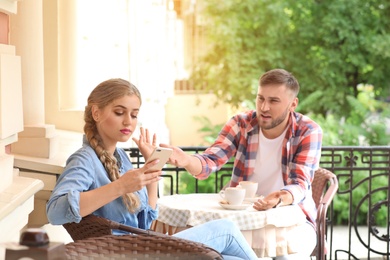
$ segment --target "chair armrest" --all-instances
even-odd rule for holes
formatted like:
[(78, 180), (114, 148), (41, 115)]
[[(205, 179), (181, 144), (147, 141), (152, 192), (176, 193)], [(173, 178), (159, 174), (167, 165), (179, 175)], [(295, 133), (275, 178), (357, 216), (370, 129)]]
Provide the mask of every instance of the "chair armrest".
[(323, 259), (323, 257), (326, 253), (326, 244), (325, 246), (326, 240), (325, 236), (326, 234), (326, 222), (327, 210), (337, 192), (338, 188), (338, 183), (336, 175), (332, 174), (332, 176), (329, 180), (329, 186), (324, 195), (321, 201), (318, 206), (317, 211), (317, 224), (316, 222), (317, 228), (317, 252), (316, 257), (319, 259)]
[(329, 206), (338, 190), (338, 183), (336, 175), (333, 174), (333, 175), (329, 180), (330, 183), (328, 188), (321, 201), (321, 204), (325, 205), (327, 207)]

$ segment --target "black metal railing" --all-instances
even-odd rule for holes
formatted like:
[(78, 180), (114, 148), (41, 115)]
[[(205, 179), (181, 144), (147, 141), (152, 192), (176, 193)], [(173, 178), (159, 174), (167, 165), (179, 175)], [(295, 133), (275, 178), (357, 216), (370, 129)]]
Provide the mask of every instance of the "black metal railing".
[[(328, 238), (329, 250), (327, 259), (390, 259), (390, 205), (389, 201), (390, 193), (390, 146), (353, 147), (349, 146), (323, 147), (320, 166), (335, 173), (339, 181), (339, 189), (328, 211)], [(233, 162), (231, 161), (221, 169), (207, 179), (199, 181), (186, 173), (185, 169), (168, 165), (162, 170), (165, 171), (163, 185), (159, 191), (168, 194), (218, 192), (230, 180)], [(335, 244), (333, 240), (333, 230), (335, 222), (346, 227), (348, 240)], [(135, 167), (140, 167), (144, 162), (138, 148), (128, 148), (130, 157)], [(181, 147), (186, 153), (202, 153), (207, 147), (197, 146), (195, 147)]]

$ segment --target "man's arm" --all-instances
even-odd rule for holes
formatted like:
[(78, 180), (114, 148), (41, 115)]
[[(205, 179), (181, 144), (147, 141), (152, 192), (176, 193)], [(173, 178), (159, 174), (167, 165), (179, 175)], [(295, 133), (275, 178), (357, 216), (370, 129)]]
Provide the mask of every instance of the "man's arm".
[(185, 168), (191, 175), (196, 176), (200, 174), (202, 170), (202, 165), (200, 160), (194, 156), (186, 153), (181, 149), (179, 147), (167, 145), (168, 144), (160, 144), (161, 147), (170, 148), (173, 150), (172, 154), (169, 158), (168, 163), (176, 166), (181, 168)]

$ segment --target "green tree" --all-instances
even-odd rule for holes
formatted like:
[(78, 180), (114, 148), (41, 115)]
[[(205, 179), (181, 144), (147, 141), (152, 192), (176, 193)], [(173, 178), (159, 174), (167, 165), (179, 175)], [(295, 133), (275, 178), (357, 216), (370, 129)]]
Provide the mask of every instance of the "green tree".
[[(250, 0), (243, 1), (233, 0), (217, 1), (213, 0), (203, 0), (202, 18), (207, 21), (204, 29), (209, 48), (205, 55), (194, 65), (190, 79), (196, 87), (216, 94), (219, 100), (238, 107), (244, 100), (253, 106), (260, 75), (273, 68), (283, 68), (293, 73), (299, 81), (301, 86), (298, 111), (309, 115), (319, 123), (324, 131), (323, 146), (346, 145), (389, 145), (388, 122), (390, 115), (389, 104), (382, 101), (390, 97), (390, 1), (384, 0)], [(349, 204), (344, 196), (336, 196), (334, 207), (337, 223), (348, 223), (348, 216), (345, 209)], [(388, 213), (383, 211), (378, 213), (378, 220), (381, 224), (386, 223)], [(360, 197), (367, 192), (367, 186), (361, 186), (354, 196)], [(363, 215), (358, 218), (358, 224), (366, 224), (367, 216)], [(213, 127), (209, 126), (202, 131), (216, 134)], [(373, 182), (373, 186), (384, 181), (379, 178)], [(379, 200), (386, 196), (385, 192), (373, 200)], [(357, 179), (365, 177), (357, 175)]]
[(354, 146), (367, 145), (390, 145), (389, 130), (389, 126), (390, 110), (386, 107), (390, 106), (386, 102), (374, 99), (373, 87), (369, 85), (358, 84), (358, 94), (356, 98), (352, 96), (347, 96), (346, 98), (349, 105), (352, 109), (349, 114), (348, 118), (341, 117), (333, 112), (328, 112), (326, 115), (309, 113), (309, 116), (317, 122), (323, 128), (323, 146), (335, 146), (350, 145)]
[[(348, 100), (348, 95), (357, 98), (359, 93), (358, 88), (359, 84), (369, 84), (375, 87), (374, 94), (378, 97), (385, 97), (389, 95), (389, 81), (386, 76), (390, 71), (389, 63), (390, 59), (390, 6), (389, 1), (337, 0), (329, 1), (290, 1), (291, 17), (295, 29), (290, 35), (290, 41), (294, 41), (290, 49), (294, 51), (287, 59), (296, 61), (293, 65), (296, 74), (303, 86), (303, 97), (315, 96), (307, 104), (306, 111), (325, 114), (330, 111), (342, 116), (349, 117), (351, 112), (355, 109)], [(300, 13), (307, 13), (302, 19)], [(320, 94), (321, 98), (317, 98)]]
[(221, 1), (205, 0), (202, 15), (208, 23), (205, 30), (210, 49), (194, 66), (191, 78), (195, 85), (216, 94), (221, 100), (237, 106), (244, 100), (254, 100), (257, 87), (258, 77), (267, 70), (278, 67), (287, 69), (295, 74), (302, 86), (299, 98), (304, 101), (299, 108), (305, 113), (309, 111), (325, 115), (331, 110), (336, 114), (347, 118), (352, 110), (351, 103), (346, 100), (348, 96), (357, 97), (359, 83), (374, 85), (374, 93), (376, 97), (383, 98), (390, 96), (388, 75), (390, 75), (390, 2), (385, 0), (277, 0), (251, 0), (245, 1), (229, 0)]

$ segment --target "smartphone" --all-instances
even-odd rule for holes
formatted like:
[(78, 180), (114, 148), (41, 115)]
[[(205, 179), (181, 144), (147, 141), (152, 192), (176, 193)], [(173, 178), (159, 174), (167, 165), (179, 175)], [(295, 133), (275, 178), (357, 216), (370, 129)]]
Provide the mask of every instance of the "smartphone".
[(148, 171), (155, 170), (161, 170), (166, 163), (169, 159), (170, 155), (172, 154), (173, 150), (169, 148), (157, 147), (156, 147), (149, 158), (146, 162), (147, 163), (156, 159), (159, 159), (159, 163), (158, 163), (148, 170)]

